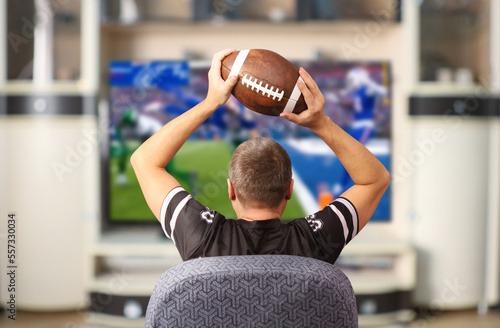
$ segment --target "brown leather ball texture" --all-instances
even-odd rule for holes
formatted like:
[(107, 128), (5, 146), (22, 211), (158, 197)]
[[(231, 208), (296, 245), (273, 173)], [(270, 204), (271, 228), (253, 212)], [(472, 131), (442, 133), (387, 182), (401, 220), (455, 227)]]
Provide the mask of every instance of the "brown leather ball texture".
[[(297, 114), (308, 108), (303, 96), (295, 86), (299, 77), (298, 69), (289, 61), (280, 55), (270, 50), (256, 49), (250, 49), (244, 58), (238, 73), (238, 81), (232, 91), (236, 99), (242, 103), (245, 107), (262, 114), (274, 116), (278, 116), (285, 108), (288, 103), (288, 109)], [(228, 77), (238, 56), (241, 51), (236, 51), (224, 58), (222, 62), (221, 75), (225, 81)], [(241, 62), (243, 54), (239, 60)], [(295, 87), (295, 93), (292, 95)]]

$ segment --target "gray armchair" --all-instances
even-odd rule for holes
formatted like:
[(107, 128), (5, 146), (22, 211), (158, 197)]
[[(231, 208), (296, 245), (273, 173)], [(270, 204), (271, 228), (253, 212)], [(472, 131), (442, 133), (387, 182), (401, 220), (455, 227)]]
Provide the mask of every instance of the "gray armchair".
[(347, 327), (358, 327), (358, 320), (355, 296), (350, 282), (343, 272), (335, 266), (325, 262), (309, 258), (284, 255), (250, 255), (246, 256), (227, 256), (195, 259), (180, 264), (165, 272), (159, 279), (156, 284), (147, 308), (145, 328), (171, 327)]

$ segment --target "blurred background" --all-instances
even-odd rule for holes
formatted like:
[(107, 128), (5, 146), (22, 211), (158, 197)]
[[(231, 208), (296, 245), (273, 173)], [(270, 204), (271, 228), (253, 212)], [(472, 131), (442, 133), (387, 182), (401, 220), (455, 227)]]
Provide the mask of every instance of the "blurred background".
[[(372, 220), (344, 250), (337, 263), (350, 279), (357, 297), (360, 327), (500, 327), (499, 301), (500, 283), (500, 1), (484, 0), (134, 0), (0, 0), (0, 35), (4, 35), (0, 50), (0, 323), (4, 327), (141, 327), (151, 291), (161, 273), (181, 262), (173, 243), (162, 235), (161, 227), (147, 207), (129, 163), (130, 153), (163, 125), (203, 100), (209, 84), (206, 77), (213, 54), (225, 48), (273, 50), (311, 73), (326, 97), (325, 111), (337, 123), (366, 146), (392, 172), (392, 182)], [(283, 221), (312, 214), (353, 184), (336, 158), (311, 132), (273, 117), (256, 114), (232, 98), (195, 132), (166, 169), (200, 202), (230, 217), (235, 217), (226, 194), (227, 164), (236, 145), (255, 135), (272, 137), (284, 146), (292, 160), (296, 187)]]

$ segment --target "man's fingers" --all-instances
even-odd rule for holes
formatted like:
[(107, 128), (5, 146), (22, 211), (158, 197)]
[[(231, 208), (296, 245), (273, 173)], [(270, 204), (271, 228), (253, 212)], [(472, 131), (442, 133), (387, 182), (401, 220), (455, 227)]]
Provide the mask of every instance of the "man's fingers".
[(227, 49), (225, 49), (217, 53), (216, 55), (220, 56), (220, 60), (221, 59), (227, 56), (237, 50), (229, 48)]
[(304, 96), (305, 101), (309, 109), (316, 109), (323, 110), (325, 102), (324, 97), (316, 83), (309, 74), (302, 67), (299, 71), (305, 83), (298, 83), (299, 88)]
[(297, 114), (289, 112), (282, 112), (281, 114), (280, 112), (280, 117), (284, 118), (294, 123), (298, 124), (299, 118)]
[(314, 101), (314, 97), (313, 95), (306, 84), (303, 82), (299, 80), (298, 79), (297, 84), (300, 90), (304, 97), (305, 101), (308, 106)]
[(221, 74), (221, 68), (222, 64), (221, 63), (224, 58), (235, 51), (237, 51), (234, 49), (225, 49), (215, 54), (213, 57), (210, 71), (209, 72), (209, 76), (211, 73), (212, 77), (219, 77)]
[(238, 81), (238, 77), (234, 75), (232, 76), (230, 76), (224, 83), (225, 87), (229, 90), (233, 90), (232, 89), (237, 82)]
[(221, 66), (221, 61), (227, 56), (233, 52), (237, 50), (234, 49), (225, 49), (215, 54), (212, 61), (212, 66), (217, 65)]
[(321, 94), (321, 92), (315, 81), (305, 69), (301, 67), (299, 70), (300, 75), (303, 79), (307, 87), (313, 96), (315, 97)]
[(227, 79), (226, 84), (232, 85), (230, 86), (233, 87), (236, 83), (238, 81), (238, 77), (237, 75), (233, 75), (231, 76)]
[(302, 67), (301, 68), (300, 66), (299, 73), (304, 80), (307, 86), (311, 88), (311, 87), (316, 86), (316, 84), (315, 82), (307, 71)]

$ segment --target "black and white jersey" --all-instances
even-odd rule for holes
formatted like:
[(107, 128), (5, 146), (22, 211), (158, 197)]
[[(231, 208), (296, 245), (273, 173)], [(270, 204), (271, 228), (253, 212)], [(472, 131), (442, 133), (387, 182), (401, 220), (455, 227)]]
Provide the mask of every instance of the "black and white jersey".
[(232, 255), (275, 254), (283, 254), (310, 257), (329, 262), (334, 263), (345, 245), (359, 232), (359, 224), (357, 212), (352, 203), (344, 198), (338, 198), (323, 209), (305, 218), (299, 218), (287, 223), (283, 223), (278, 219), (251, 221), (227, 219), (221, 214), (199, 203), (181, 187), (176, 187), (170, 191), (164, 200), (161, 210), (161, 224), (166, 236), (173, 240), (183, 260), (204, 257)]

